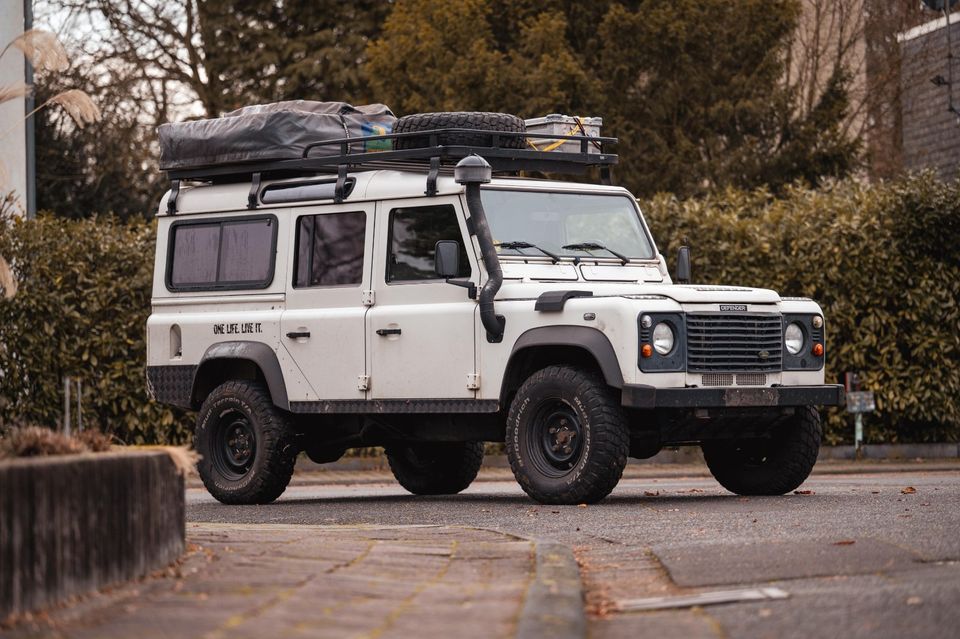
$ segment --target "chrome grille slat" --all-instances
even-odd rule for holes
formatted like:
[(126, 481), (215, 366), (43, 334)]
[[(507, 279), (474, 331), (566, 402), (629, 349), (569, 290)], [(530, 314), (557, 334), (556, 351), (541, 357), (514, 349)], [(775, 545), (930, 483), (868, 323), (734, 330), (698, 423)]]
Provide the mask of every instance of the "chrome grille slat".
[[(762, 374), (782, 370), (782, 317), (778, 314), (758, 314), (736, 313), (731, 314), (687, 313), (686, 318), (687, 352), (688, 371), (694, 373), (710, 373), (751, 372)], [(760, 358), (760, 352), (766, 352), (767, 358)]]

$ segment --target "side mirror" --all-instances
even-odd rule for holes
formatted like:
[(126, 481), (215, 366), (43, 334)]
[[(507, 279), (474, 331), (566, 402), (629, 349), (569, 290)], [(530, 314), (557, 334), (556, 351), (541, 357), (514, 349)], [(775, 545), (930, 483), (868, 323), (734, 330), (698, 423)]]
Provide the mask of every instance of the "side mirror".
[(435, 271), (438, 276), (442, 278), (449, 278), (456, 277), (459, 272), (459, 266), (460, 246), (458, 242), (454, 240), (439, 240), (435, 246)]
[(689, 284), (691, 280), (691, 265), (690, 248), (687, 246), (681, 246), (678, 251), (676, 273), (676, 279), (678, 283), (685, 284)]

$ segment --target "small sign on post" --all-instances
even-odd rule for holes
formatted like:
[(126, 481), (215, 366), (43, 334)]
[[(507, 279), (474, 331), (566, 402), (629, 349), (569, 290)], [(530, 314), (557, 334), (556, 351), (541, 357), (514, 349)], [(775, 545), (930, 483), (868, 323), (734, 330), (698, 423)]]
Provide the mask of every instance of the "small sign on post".
[(863, 437), (863, 413), (872, 412), (876, 409), (875, 398), (873, 391), (860, 391), (860, 378), (858, 373), (849, 373), (845, 373), (846, 407), (847, 411), (855, 415), (855, 452), (857, 459), (861, 458)]

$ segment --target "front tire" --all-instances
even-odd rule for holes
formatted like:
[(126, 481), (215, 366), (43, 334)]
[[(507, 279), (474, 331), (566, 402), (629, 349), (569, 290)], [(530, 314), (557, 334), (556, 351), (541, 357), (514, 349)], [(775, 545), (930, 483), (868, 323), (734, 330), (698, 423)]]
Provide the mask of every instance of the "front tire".
[(822, 436), (821, 417), (814, 407), (804, 407), (797, 410), (796, 416), (784, 423), (775, 426), (769, 438), (744, 440), (708, 442), (702, 445), (705, 460), (712, 474), (724, 488), (738, 495), (783, 495), (798, 488), (808, 477), (816, 463)]
[(268, 391), (261, 383), (245, 380), (231, 380), (215, 388), (203, 403), (198, 418), (195, 436), (195, 448), (201, 456), (198, 469), (202, 481), (213, 497), (224, 504), (264, 504), (272, 502), (283, 493), (292, 476), (297, 453), (293, 430), (286, 415), (274, 405)]
[(467, 488), (477, 476), (483, 460), (484, 447), (482, 442), (426, 442), (424, 443), (408, 443), (387, 447), (386, 454), (390, 468), (398, 482), (408, 491), (417, 495), (449, 495), (458, 493)]
[(616, 395), (596, 373), (567, 366), (550, 366), (531, 375), (518, 391), (510, 407), (506, 431), (507, 455), (515, 477), (524, 491), (536, 501), (547, 504), (574, 504), (598, 502), (608, 495), (619, 482), (626, 464), (630, 446), (629, 429)]

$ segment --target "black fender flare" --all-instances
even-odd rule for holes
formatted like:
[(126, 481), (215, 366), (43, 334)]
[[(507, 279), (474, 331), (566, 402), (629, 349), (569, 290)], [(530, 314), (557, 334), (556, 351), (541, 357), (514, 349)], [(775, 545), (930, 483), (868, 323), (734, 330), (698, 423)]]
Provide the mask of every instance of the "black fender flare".
[(209, 347), (201, 358), (194, 377), (192, 394), (194, 398), (197, 390), (197, 386), (206, 364), (219, 360), (245, 360), (251, 362), (258, 367), (264, 377), (273, 402), (276, 406), (285, 410), (289, 410), (289, 402), (282, 370), (275, 351), (267, 344), (261, 342), (245, 341), (230, 341), (213, 344)]
[(507, 380), (506, 373), (510, 371), (517, 355), (522, 351), (537, 347), (550, 346), (565, 346), (579, 348), (588, 352), (597, 363), (607, 384), (612, 387), (622, 390), (624, 381), (618, 358), (610, 341), (602, 331), (592, 327), (559, 325), (534, 328), (526, 331), (516, 340), (506, 367), (501, 389), (501, 397)]

